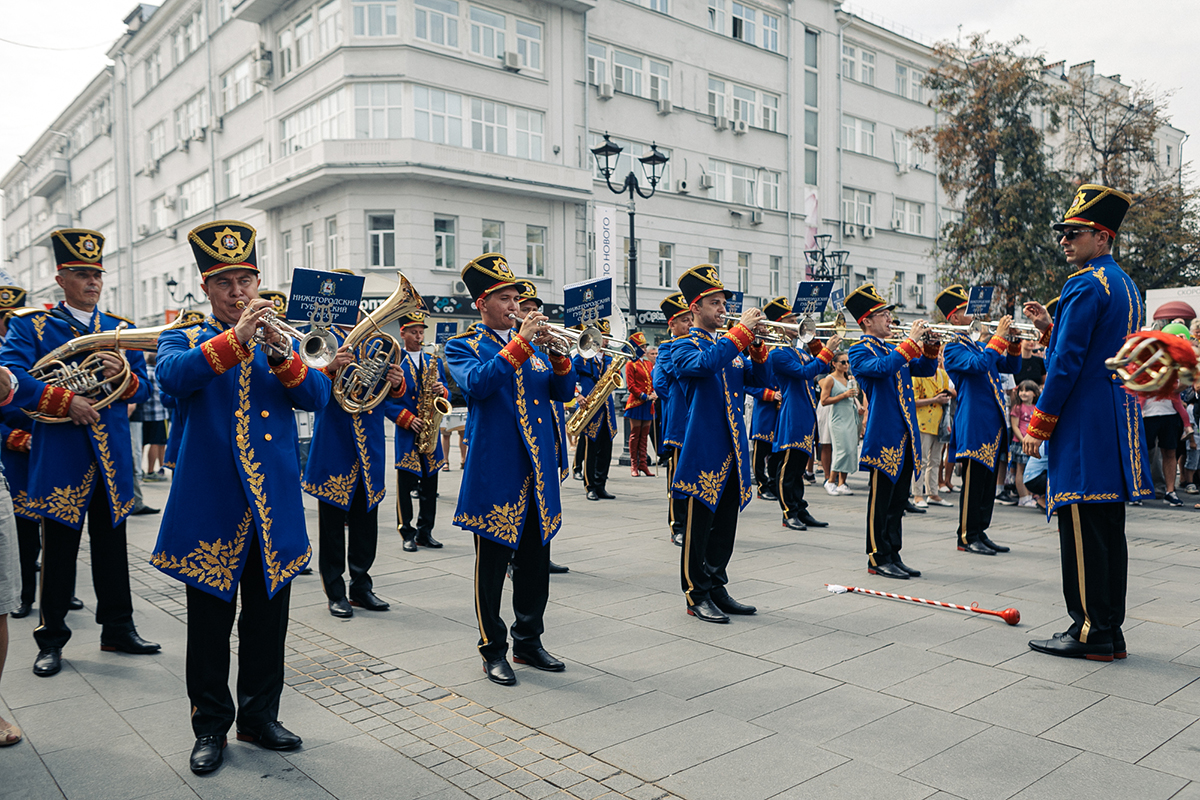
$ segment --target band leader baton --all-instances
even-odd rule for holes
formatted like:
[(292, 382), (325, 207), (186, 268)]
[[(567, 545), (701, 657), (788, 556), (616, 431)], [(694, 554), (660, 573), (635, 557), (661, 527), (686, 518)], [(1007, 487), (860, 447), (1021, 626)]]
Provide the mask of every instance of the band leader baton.
[(1020, 612), (1014, 608), (1009, 608), (999, 611), (981, 608), (974, 602), (969, 606), (930, 600), (856, 587), (850, 587), (833, 584), (825, 584), (831, 593), (860, 593), (882, 597), (907, 601), (941, 607), (997, 616), (1010, 625), (1016, 626), (1020, 620)]

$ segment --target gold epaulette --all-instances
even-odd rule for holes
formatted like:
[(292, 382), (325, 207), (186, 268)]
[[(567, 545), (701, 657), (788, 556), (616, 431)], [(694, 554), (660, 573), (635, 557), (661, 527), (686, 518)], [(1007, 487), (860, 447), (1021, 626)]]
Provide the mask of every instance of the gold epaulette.
[(24, 317), (38, 313), (45, 314), (49, 313), (46, 309), (34, 307), (26, 307), (11, 312), (11, 316), (18, 317)]
[(126, 323), (131, 327), (137, 327), (133, 320), (107, 311), (106, 310), (105, 315)]
[(678, 336), (671, 339), (665, 342), (669, 344), (678, 341), (682, 339), (687, 338), (691, 335), (689, 331), (689, 333)]
[(454, 339), (464, 338), (479, 333), (479, 331), (474, 329), (470, 329), (449, 338)]
[(1092, 266), (1088, 266), (1073, 273), (1067, 277), (1067, 281), (1068, 280), (1079, 275), (1087, 273), (1092, 272), (1094, 268)]

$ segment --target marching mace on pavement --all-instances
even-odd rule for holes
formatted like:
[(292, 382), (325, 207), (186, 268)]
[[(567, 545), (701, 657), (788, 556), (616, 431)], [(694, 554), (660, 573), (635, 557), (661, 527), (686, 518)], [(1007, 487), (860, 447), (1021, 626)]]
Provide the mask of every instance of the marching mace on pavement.
[(833, 584), (825, 584), (831, 593), (860, 593), (953, 609), (997, 616), (1010, 625), (1016, 626), (1020, 620), (1020, 612), (1014, 608), (1009, 608), (999, 611), (980, 608), (976, 602), (968, 606), (936, 601), (856, 587), (850, 587)]

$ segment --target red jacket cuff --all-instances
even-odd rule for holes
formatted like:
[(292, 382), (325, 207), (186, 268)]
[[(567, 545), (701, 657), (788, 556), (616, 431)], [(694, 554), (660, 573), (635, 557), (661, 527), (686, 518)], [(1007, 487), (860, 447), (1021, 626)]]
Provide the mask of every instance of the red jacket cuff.
[(752, 344), (749, 351), (752, 361), (757, 364), (761, 364), (766, 363), (769, 357), (770, 351), (764, 342), (756, 345)]
[(40, 398), (37, 407), (37, 412), (54, 418), (64, 418), (68, 416), (68, 410), (75, 395), (72, 391), (62, 388), (47, 385)]
[(739, 322), (729, 329), (724, 337), (734, 342), (739, 351), (743, 351), (750, 346), (756, 337), (752, 331), (743, 324)]
[(1036, 439), (1043, 440), (1048, 440), (1052, 434), (1059, 418), (1057, 415), (1046, 414), (1039, 409), (1035, 409), (1027, 430), (1028, 434)]
[(5, 445), (9, 450), (17, 452), (30, 452), (31, 438), (30, 432), (14, 428), (6, 438)]
[(136, 375), (130, 375), (130, 380), (125, 392), (121, 395), (120, 400), (128, 400), (134, 396), (140, 387), (140, 381)]
[(1022, 349), (1022, 343), (1020, 339), (1015, 339), (1008, 343), (1007, 355), (1012, 356), (1020, 356)]
[(1039, 344), (1043, 346), (1048, 346), (1050, 342), (1051, 333), (1053, 329), (1053, 322), (1042, 334), (1039, 340)]
[(827, 365), (832, 363), (834, 356), (833, 352), (828, 349), (828, 347), (823, 347), (816, 357)]
[(205, 357), (216, 374), (220, 375), (240, 362), (248, 360), (252, 357), (251, 351), (239, 341), (232, 328), (214, 336), (201, 344), (201, 349)]
[(534, 353), (533, 347), (523, 338), (518, 334), (514, 334), (508, 344), (500, 351), (499, 355), (503, 358), (516, 370), (520, 368), (523, 363), (531, 357)]
[(397, 424), (401, 427), (407, 430), (411, 429), (413, 421), (417, 418), (415, 414), (405, 409), (401, 411), (397, 419)]
[(308, 368), (299, 357), (293, 353), (291, 357), (280, 365), (271, 367), (271, 371), (276, 375), (285, 388), (294, 388), (300, 385), (307, 376)]
[(1004, 355), (1007, 353), (1010, 342), (1005, 338), (994, 334), (989, 341), (987, 348), (995, 352), (1000, 355)]
[(403, 397), (407, 391), (406, 380), (402, 380), (401, 384), (397, 387), (393, 388), (389, 393), (388, 396), (393, 399), (399, 399)]
[(927, 358), (934, 359), (934, 360), (938, 359), (942, 346), (940, 343), (930, 343), (922, 345), (922, 354)]
[(573, 365), (571, 359), (565, 355), (551, 354), (550, 358), (555, 376), (562, 376), (568, 374), (571, 370)]
[(895, 348), (909, 361), (921, 355), (922, 351), (921, 347), (909, 338), (906, 338)]

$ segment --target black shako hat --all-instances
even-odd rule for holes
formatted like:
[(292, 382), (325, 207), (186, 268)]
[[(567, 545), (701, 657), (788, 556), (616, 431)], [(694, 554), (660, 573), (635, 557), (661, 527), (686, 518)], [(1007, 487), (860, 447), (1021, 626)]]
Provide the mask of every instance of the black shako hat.
[(844, 304), (846, 309), (859, 324), (869, 315), (877, 311), (893, 309), (895, 306), (887, 303), (885, 299), (878, 294), (873, 283), (867, 283), (859, 287), (847, 297)]
[(773, 299), (763, 307), (763, 311), (768, 320), (775, 322), (779, 321), (786, 317), (794, 314), (789, 300), (784, 296), (780, 296)]
[(666, 297), (660, 304), (660, 309), (668, 323), (681, 314), (690, 312), (690, 308), (681, 292), (677, 292)]
[(678, 285), (685, 300), (689, 305), (706, 296), (718, 292), (723, 292), (727, 300), (734, 296), (733, 292), (725, 288), (719, 277), (717, 268), (710, 264), (700, 264), (685, 272), (678, 280)]
[(1128, 195), (1112, 188), (1093, 184), (1086, 184), (1080, 186), (1070, 207), (1067, 211), (1062, 222), (1053, 224), (1053, 229), (1062, 232), (1066, 227), (1077, 226), (1086, 227), (1107, 232), (1111, 237), (1115, 237), (1133, 199)]
[(937, 295), (935, 302), (937, 307), (947, 319), (955, 310), (968, 303), (968, 291), (960, 284), (955, 284), (945, 288), (942, 292)]
[(256, 258), (256, 230), (246, 223), (232, 220), (222, 220), (204, 224), (192, 230), (188, 236), (202, 280), (230, 270), (245, 269), (258, 273)]
[(86, 229), (60, 229), (52, 232), (51, 238), (57, 269), (92, 269), (103, 272), (102, 255), (105, 237), (97, 231)]
[(475, 301), (493, 292), (508, 287), (514, 287), (523, 292), (523, 288), (510, 269), (504, 256), (498, 253), (488, 253), (475, 258), (462, 269), (461, 277)]
[(521, 292), (518, 299), (521, 302), (528, 301), (534, 301), (539, 310), (544, 306), (544, 302), (538, 297), (537, 288), (531, 281), (519, 281), (518, 286)]

